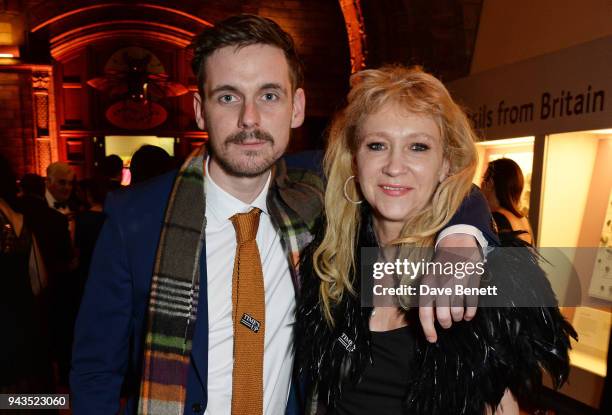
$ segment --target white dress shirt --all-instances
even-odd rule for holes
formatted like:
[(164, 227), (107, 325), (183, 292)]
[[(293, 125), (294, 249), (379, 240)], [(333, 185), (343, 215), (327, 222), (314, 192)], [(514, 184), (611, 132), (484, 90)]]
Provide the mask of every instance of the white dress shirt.
[(235, 230), (229, 218), (237, 213), (244, 213), (256, 207), (262, 211), (256, 239), (262, 263), (265, 293), (265, 328), (263, 382), (263, 401), (264, 415), (284, 414), (287, 402), (293, 362), (293, 325), (295, 321), (295, 293), (289, 269), (288, 258), (281, 244), (280, 234), (273, 227), (266, 204), (270, 175), (262, 191), (251, 204), (244, 203), (223, 190), (210, 177), (207, 160), (205, 164), (206, 226), (206, 247), (209, 333), (208, 366), (208, 405), (205, 413), (209, 415), (231, 415), (233, 348), (232, 295), (232, 278), (236, 248)]

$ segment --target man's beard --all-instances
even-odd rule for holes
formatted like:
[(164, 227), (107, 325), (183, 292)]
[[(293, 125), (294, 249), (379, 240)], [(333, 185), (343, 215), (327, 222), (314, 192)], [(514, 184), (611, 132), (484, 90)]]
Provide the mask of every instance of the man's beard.
[[(246, 162), (234, 160), (231, 155), (226, 156), (214, 151), (214, 146), (210, 145), (210, 150), (211, 154), (223, 170), (230, 175), (238, 177), (256, 177), (266, 172), (277, 160), (272, 153), (269, 157), (262, 157), (262, 150), (246, 150), (242, 154), (252, 158)], [(274, 138), (268, 133), (261, 130), (246, 131), (242, 130), (227, 137), (222, 146), (226, 149), (233, 144), (240, 144), (247, 140), (252, 139), (269, 142), (272, 148), (274, 144)]]

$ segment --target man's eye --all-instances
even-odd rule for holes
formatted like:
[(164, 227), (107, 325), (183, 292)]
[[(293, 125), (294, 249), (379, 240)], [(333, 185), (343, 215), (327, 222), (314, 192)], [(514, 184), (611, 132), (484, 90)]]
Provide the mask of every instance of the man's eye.
[(375, 143), (368, 143), (367, 145), (368, 149), (372, 150), (373, 151), (381, 151), (385, 149), (385, 147), (383, 143), (373, 142)]
[(279, 99), (278, 95), (274, 93), (267, 93), (263, 95), (263, 100), (268, 101), (275, 101)]
[(231, 103), (236, 101), (237, 100), (235, 96), (231, 95), (223, 95), (218, 98), (221, 103)]
[(421, 143), (413, 143), (410, 148), (411, 148), (412, 151), (416, 151), (420, 152), (429, 150), (430, 148), (427, 144)]

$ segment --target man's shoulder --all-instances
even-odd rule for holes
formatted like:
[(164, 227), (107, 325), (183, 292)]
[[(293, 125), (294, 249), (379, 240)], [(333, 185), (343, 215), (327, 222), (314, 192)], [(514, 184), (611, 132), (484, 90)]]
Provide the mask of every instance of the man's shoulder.
[(110, 216), (117, 212), (128, 217), (136, 217), (142, 213), (166, 209), (165, 207), (173, 185), (177, 170), (172, 171), (135, 185), (109, 193), (105, 206), (105, 210)]
[(295, 184), (308, 186), (310, 188), (316, 193), (321, 194), (324, 192), (324, 182), (322, 177), (316, 172), (308, 169), (296, 167), (287, 167), (287, 175), (291, 182), (295, 183)]
[(306, 151), (289, 155), (285, 155), (282, 160), (286, 167), (286, 173), (291, 183), (306, 185), (316, 192), (322, 194), (324, 190), (324, 182), (322, 166), (322, 153), (319, 151)]
[(272, 200), (278, 201), (272, 205), (285, 210), (284, 214), (280, 214), (276, 219), (284, 223), (284, 225), (291, 227), (295, 231), (301, 226), (305, 226), (305, 229), (310, 233), (314, 224), (321, 213), (323, 208), (324, 194), (324, 186), (322, 178), (315, 172), (301, 166), (297, 167), (289, 166), (283, 158), (276, 164), (275, 173), (275, 190), (272, 194)]
[(67, 226), (68, 220), (66, 216), (60, 212), (48, 206), (46, 200), (39, 198), (28, 196), (23, 196), (17, 200), (19, 209), (30, 222), (38, 222), (45, 223), (47, 227), (57, 224)]

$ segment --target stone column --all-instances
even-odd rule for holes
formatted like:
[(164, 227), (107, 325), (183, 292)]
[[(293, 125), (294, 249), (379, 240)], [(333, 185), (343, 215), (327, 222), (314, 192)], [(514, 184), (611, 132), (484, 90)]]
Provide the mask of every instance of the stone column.
[(57, 131), (55, 119), (55, 106), (53, 89), (52, 72), (51, 67), (33, 68), (32, 77), (32, 82), (34, 125), (35, 157), (36, 166), (38, 174), (45, 175), (46, 167), (52, 162), (58, 160), (57, 136)]

